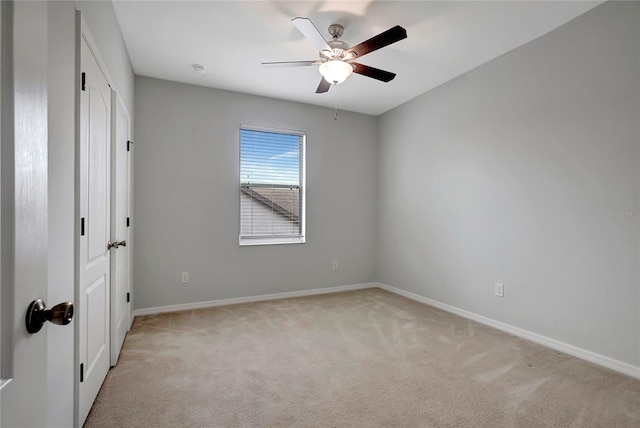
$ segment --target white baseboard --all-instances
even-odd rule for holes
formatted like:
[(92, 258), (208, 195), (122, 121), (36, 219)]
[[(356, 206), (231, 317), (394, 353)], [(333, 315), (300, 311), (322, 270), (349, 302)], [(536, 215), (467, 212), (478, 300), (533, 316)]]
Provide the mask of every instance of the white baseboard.
[(381, 283), (374, 283), (377, 287), (422, 303), (494, 328), (531, 341), (564, 353), (636, 378), (640, 379), (640, 367), (636, 366), (581, 348), (532, 332), (504, 323), (449, 305), (406, 291)]
[(163, 313), (183, 311), (189, 310), (231, 305), (254, 302), (317, 295), (333, 293), (377, 287), (379, 283), (363, 283), (359, 284), (298, 291), (287, 292), (263, 295), (224, 299), (200, 302), (162, 306), (156, 307), (137, 309), (133, 310), (133, 316), (149, 315)]

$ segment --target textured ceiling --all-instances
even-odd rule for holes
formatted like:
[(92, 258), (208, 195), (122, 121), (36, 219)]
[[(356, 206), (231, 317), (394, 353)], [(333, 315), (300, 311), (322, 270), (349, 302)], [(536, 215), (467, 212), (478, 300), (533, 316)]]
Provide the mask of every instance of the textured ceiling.
[[(379, 115), (484, 63), (551, 31), (603, 1), (113, 1), (135, 74), (330, 107), (374, 115)], [(264, 61), (315, 60), (319, 53), (289, 21), (297, 16), (310, 18), (327, 39), (331, 39), (326, 28), (333, 23), (341, 24), (346, 28), (341, 40), (353, 46), (395, 25), (400, 25), (407, 29), (408, 38), (358, 59), (361, 63), (397, 73), (397, 77), (388, 84), (355, 74), (325, 94), (314, 94), (321, 77), (316, 67), (265, 68), (260, 65)], [(200, 64), (207, 68), (205, 74), (195, 73), (192, 64)]]

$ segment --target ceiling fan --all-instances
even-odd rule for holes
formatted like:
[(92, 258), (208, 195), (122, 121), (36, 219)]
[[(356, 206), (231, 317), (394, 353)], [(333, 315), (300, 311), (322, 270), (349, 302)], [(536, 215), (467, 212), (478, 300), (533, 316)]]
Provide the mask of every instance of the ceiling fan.
[(298, 29), (319, 51), (319, 60), (279, 62), (263, 62), (262, 65), (268, 67), (290, 67), (319, 65), (319, 71), (323, 77), (315, 93), (324, 93), (328, 91), (331, 85), (342, 83), (353, 72), (385, 82), (388, 82), (395, 78), (396, 74), (355, 62), (354, 59), (359, 58), (371, 52), (407, 38), (407, 31), (402, 27), (397, 25), (355, 46), (351, 47), (339, 39), (343, 35), (344, 29), (342, 25), (336, 24), (330, 25), (328, 30), (333, 39), (327, 42), (309, 18), (297, 17), (290, 20)]

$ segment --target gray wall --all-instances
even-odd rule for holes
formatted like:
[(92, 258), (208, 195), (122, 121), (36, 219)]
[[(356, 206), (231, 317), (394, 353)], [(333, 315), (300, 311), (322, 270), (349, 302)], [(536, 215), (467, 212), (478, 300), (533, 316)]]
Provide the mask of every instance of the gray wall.
[[(49, 263), (48, 267), (49, 287), (48, 296), (43, 296), (46, 302), (52, 305), (60, 302), (74, 300), (74, 279), (75, 157), (75, 88), (77, 83), (75, 73), (75, 33), (76, 8), (82, 11), (103, 60), (129, 112), (133, 114), (134, 76), (111, 2), (103, 1), (73, 2), (48, 2), (48, 36), (49, 172)], [(68, 405), (73, 396), (74, 363), (73, 350), (73, 328), (48, 328), (49, 354), (61, 357), (49, 359), (48, 376), (49, 397), (47, 422), (54, 426), (73, 426), (73, 409)]]
[[(637, 366), (640, 362), (639, 228), (640, 12), (640, 3), (607, 2), (564, 26), (383, 115), (379, 121), (378, 174), (377, 277), (381, 282)], [(493, 295), (494, 282), (504, 282), (505, 298)]]
[[(333, 121), (333, 111), (329, 109), (142, 77), (136, 77), (136, 114), (134, 192), (134, 236), (136, 244), (134, 254), (135, 308), (141, 308), (363, 283), (374, 280), (375, 179), (376, 118), (342, 111), (337, 121)], [(307, 243), (299, 244), (240, 247), (238, 243), (239, 222), (239, 129), (241, 124), (305, 131), (307, 136)], [(180, 284), (181, 271), (190, 272), (190, 284)], [(331, 271), (331, 260), (339, 260), (339, 270)]]

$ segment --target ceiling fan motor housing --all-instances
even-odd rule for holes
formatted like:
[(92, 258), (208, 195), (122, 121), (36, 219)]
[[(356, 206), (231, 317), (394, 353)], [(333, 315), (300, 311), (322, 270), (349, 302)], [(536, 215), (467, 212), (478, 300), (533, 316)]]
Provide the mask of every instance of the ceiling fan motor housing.
[(345, 61), (353, 59), (356, 55), (353, 53), (346, 53), (350, 46), (346, 43), (338, 39), (344, 34), (344, 27), (339, 24), (331, 24), (328, 29), (330, 35), (332, 36), (333, 40), (326, 42), (333, 51), (321, 51), (320, 55), (323, 60), (323, 62), (329, 60), (336, 60)]
[(331, 51), (324, 50), (320, 52), (320, 57), (322, 62), (333, 60), (344, 61), (349, 61), (355, 58), (356, 54), (352, 52), (348, 52), (349, 45), (342, 41), (338, 40), (333, 40), (326, 43), (331, 47)]

